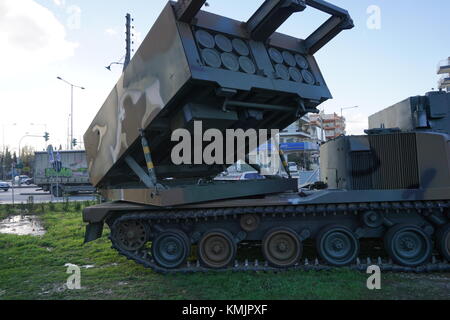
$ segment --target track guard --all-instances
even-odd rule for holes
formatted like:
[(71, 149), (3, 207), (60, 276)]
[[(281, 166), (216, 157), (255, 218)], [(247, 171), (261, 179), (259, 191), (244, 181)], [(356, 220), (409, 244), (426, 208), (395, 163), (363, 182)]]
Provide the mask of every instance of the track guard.
[(87, 225), (86, 228), (85, 239), (84, 244), (94, 241), (102, 237), (104, 224), (103, 222), (98, 222), (100, 223), (92, 223)]

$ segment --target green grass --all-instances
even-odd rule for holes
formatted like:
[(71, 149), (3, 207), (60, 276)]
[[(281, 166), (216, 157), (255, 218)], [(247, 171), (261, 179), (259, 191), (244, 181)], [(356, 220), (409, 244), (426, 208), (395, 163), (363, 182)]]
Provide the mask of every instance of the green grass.
[[(0, 299), (122, 299), (162, 299), (166, 300), (179, 299), (212, 299), (216, 300), (257, 299), (263, 300), (292, 299), (431, 299), (450, 298), (450, 275), (421, 276), (387, 274), (383, 275), (383, 290), (375, 292), (366, 289), (367, 275), (347, 270), (327, 272), (240, 273), (220, 273), (166, 276), (157, 274), (123, 258), (111, 249), (107, 234), (101, 239), (93, 243), (82, 246), (85, 227), (81, 219), (80, 206), (71, 204), (52, 205), (53, 212), (43, 206), (34, 206), (33, 211), (40, 215), (47, 231), (46, 235), (42, 237), (0, 235)], [(82, 266), (92, 265), (96, 267), (88, 269), (82, 268), (82, 290), (67, 290), (65, 284), (68, 277), (66, 263)], [(0, 207), (0, 218), (10, 214), (13, 208)]]

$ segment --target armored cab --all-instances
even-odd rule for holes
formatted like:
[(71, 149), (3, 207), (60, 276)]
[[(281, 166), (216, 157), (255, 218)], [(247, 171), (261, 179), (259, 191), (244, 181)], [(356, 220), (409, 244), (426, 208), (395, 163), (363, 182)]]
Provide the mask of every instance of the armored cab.
[(370, 128), (367, 132), (368, 136), (346, 137), (341, 137), (322, 146), (321, 161), (322, 181), (326, 182), (330, 189), (359, 190), (390, 190), (385, 199), (381, 193), (376, 196), (381, 200), (438, 200), (450, 196), (450, 95), (444, 92), (431, 92), (424, 96), (411, 97), (395, 105), (377, 113), (369, 118)]
[(437, 133), (450, 134), (450, 94), (443, 91), (437, 91), (433, 92), (429, 92), (424, 96), (419, 96), (411, 97), (371, 116), (369, 119), (369, 129), (398, 129), (404, 132), (432, 132)]
[[(229, 183), (213, 181), (214, 177), (225, 170), (230, 158), (211, 165), (196, 161), (194, 149), (192, 164), (174, 165), (171, 153), (176, 144), (171, 138), (175, 130), (185, 129), (195, 136), (195, 122), (201, 122), (203, 132), (209, 129), (221, 130), (236, 129), (283, 129), (308, 112), (317, 112), (316, 106), (332, 97), (313, 55), (342, 30), (351, 28), (353, 24), (347, 12), (323, 1), (286, 0), (266, 1), (246, 23), (199, 10), (206, 1), (195, 0), (168, 3), (102, 107), (84, 136), (91, 179), (107, 199), (163, 206), (185, 204), (295, 190), (298, 184), (295, 180), (273, 178), (265, 180)], [(304, 11), (309, 6), (330, 14), (331, 18), (307, 39), (298, 39), (275, 32), (279, 26), (294, 13)]]

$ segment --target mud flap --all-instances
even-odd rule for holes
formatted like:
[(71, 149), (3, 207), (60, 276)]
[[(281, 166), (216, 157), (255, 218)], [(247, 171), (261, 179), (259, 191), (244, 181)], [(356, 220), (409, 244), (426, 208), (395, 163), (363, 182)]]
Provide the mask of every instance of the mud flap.
[(102, 237), (104, 224), (105, 223), (102, 222), (98, 223), (92, 223), (87, 225), (86, 228), (85, 239), (84, 244), (94, 241)]

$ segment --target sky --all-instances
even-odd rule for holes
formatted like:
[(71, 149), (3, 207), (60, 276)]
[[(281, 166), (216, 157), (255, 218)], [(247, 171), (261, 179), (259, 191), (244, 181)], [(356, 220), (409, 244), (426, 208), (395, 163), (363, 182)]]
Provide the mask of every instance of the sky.
[[(126, 1), (84, 0), (0, 0), (0, 62), (2, 66), (0, 73), (0, 133), (6, 145), (16, 151), (20, 145), (31, 145), (42, 151), (46, 146), (44, 138), (23, 136), (29, 135), (42, 136), (46, 130), (50, 133), (50, 144), (66, 147), (70, 109), (70, 86), (56, 78), (59, 76), (78, 86), (84, 86), (86, 90), (74, 89), (74, 135), (81, 143), (83, 135), (121, 74), (121, 66), (114, 65), (111, 72), (104, 68), (112, 62), (120, 61), (125, 53), (125, 15), (130, 12), (134, 19), (134, 38), (136, 50), (167, 2), (163, 0), (130, 0)], [(437, 86), (437, 63), (450, 56), (450, 29), (448, 15), (450, 11), (450, 0), (421, 1), (401, 0), (331, 0), (332, 4), (348, 9), (355, 23), (355, 28), (342, 33), (315, 55), (334, 98), (320, 106), (328, 113), (341, 113), (341, 108), (359, 106), (355, 109), (345, 110), (349, 134), (362, 134), (368, 125), (368, 116), (409, 97), (424, 94)], [(309, 7), (305, 12), (292, 16), (278, 31), (304, 39), (328, 17)], [(263, 0), (208, 0), (210, 5), (206, 10), (246, 22)]]

